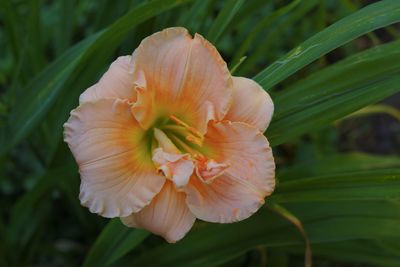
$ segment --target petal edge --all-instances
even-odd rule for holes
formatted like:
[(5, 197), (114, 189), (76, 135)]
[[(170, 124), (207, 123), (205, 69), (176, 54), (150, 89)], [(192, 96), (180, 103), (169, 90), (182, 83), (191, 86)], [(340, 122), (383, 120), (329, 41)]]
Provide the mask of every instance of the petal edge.
[(227, 114), (224, 119), (236, 122), (245, 122), (258, 128), (262, 133), (266, 130), (272, 118), (274, 110), (274, 105), (270, 96), (261, 86), (251, 79), (240, 77), (233, 77), (233, 99), (232, 104)]
[(78, 164), (81, 177), (81, 190), (80, 197), (82, 205), (87, 206), (91, 212), (97, 213), (105, 217), (116, 217), (125, 216), (143, 209), (161, 189), (165, 181), (164, 177), (157, 174), (152, 163), (151, 158), (144, 150), (140, 128), (131, 115), (128, 102), (116, 99), (103, 99), (95, 102), (86, 102), (71, 112), (71, 116), (64, 125), (64, 137)]
[(170, 181), (167, 181), (159, 194), (155, 197), (151, 203), (138, 213), (134, 213), (127, 217), (121, 218), (121, 221), (126, 225), (130, 227), (143, 228), (148, 230), (157, 235), (159, 235), (166, 239), (170, 243), (174, 243), (183, 238), (193, 225), (196, 219), (186, 205), (185, 200), (185, 194), (177, 191), (176, 190)]

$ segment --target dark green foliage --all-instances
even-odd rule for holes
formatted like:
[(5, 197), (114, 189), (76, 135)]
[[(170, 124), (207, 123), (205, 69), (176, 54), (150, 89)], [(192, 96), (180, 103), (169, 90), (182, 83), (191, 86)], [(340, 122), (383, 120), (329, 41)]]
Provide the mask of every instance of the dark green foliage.
[[(356, 120), (353, 112), (381, 101), (400, 92), (400, 1), (322, 0), (267, 1), (263, 0), (129, 0), (117, 1), (62, 0), (58, 1), (32, 0), (0, 0), (0, 207), (0, 266), (211, 266), (304, 266), (304, 240), (310, 241), (314, 266), (339, 266), (343, 264), (368, 264), (355, 266), (400, 266), (400, 123), (387, 115), (397, 116), (398, 94), (393, 108), (366, 109), (356, 117), (383, 112), (394, 137), (391, 151), (398, 151), (393, 155), (373, 155), (354, 152), (348, 147), (337, 146), (343, 141), (342, 128), (338, 122), (347, 117), (344, 122)], [(80, 205), (78, 197), (80, 183), (76, 165), (62, 138), (62, 126), (72, 109), (77, 106), (80, 93), (97, 80), (115, 57), (133, 52), (143, 38), (166, 27), (183, 26), (193, 33), (198, 32), (214, 43), (231, 68), (235, 67), (235, 74), (254, 78), (270, 93), (275, 104), (275, 115), (265, 134), (272, 144), (277, 165), (277, 190), (257, 214), (245, 221), (227, 225), (197, 222), (191, 232), (179, 243), (171, 245), (145, 231), (124, 227), (118, 219), (108, 220), (92, 214)], [(302, 223), (297, 229), (288, 218), (292, 215)], [(283, 207), (279, 209), (269, 208), (269, 203)]]

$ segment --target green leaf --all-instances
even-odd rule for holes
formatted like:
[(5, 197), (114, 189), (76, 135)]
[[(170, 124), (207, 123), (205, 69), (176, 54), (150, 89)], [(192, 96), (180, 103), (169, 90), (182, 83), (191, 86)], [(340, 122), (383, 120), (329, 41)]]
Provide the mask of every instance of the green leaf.
[(305, 267), (311, 267), (312, 265), (312, 252), (310, 242), (306, 232), (301, 221), (292, 213), (282, 206), (276, 203), (272, 202), (271, 201), (267, 207), (289, 221), (298, 229), (304, 240), (305, 246)]
[(351, 15), (344, 18), (322, 31), (318, 33), (297, 47), (290, 51), (287, 55), (275, 62), (255, 76), (254, 79), (266, 90), (268, 90), (294, 73), (308, 64), (336, 48), (364, 34), (374, 30), (400, 21), (400, 2), (396, 0), (384, 0), (370, 5), (362, 9)]
[(15, 248), (22, 248), (27, 245), (31, 238), (34, 234), (44, 222), (49, 215), (50, 205), (50, 201), (51, 192), (54, 188), (54, 178), (62, 172), (58, 171), (51, 171), (39, 178), (37, 183), (32, 190), (21, 196), (11, 209), (10, 226), (7, 233), (8, 235), (8, 239)]
[[(276, 104), (274, 119), (278, 120), (283, 117), (292, 113), (296, 113), (323, 100), (329, 99), (332, 95), (347, 92), (350, 87), (362, 84), (369, 80), (373, 80), (387, 74), (391, 74), (397, 72), (400, 66), (400, 40), (387, 44), (375, 47), (353, 55), (337, 63), (312, 74), (308, 77), (293, 84), (280, 93), (274, 94), (274, 100)], [(377, 63), (382, 67), (376, 68)]]
[(341, 119), (342, 120), (352, 119), (355, 118), (372, 115), (377, 114), (386, 114), (391, 116), (397, 120), (400, 121), (400, 111), (397, 109), (391, 106), (383, 104), (378, 104), (374, 105), (368, 106), (357, 111)]
[(94, 266), (96, 267), (107, 266), (111, 264), (139, 245), (149, 234), (149, 233), (143, 230), (129, 228), (122, 224), (119, 218), (116, 218), (109, 222), (102, 232), (89, 252), (82, 267), (89, 267)]
[[(88, 218), (90, 214), (85, 207), (82, 206), (78, 198), (79, 194), (80, 183), (80, 179), (78, 176), (78, 172), (72, 163), (69, 168), (71, 175), (58, 177), (57, 182), (56, 180), (57, 189), (59, 189), (62, 194), (62, 199), (64, 200), (65, 204), (69, 209), (71, 213), (80, 223), (81, 229), (87, 233), (93, 233), (97, 229), (93, 225), (93, 221)], [(75, 174), (71, 173), (76, 170)]]
[(73, 14), (76, 7), (76, 2), (69, 0), (60, 0), (58, 10), (59, 15), (58, 17), (57, 26), (58, 30), (54, 32), (56, 55), (60, 54), (67, 49), (71, 42), (72, 38), (73, 30), (73, 26), (74, 20), (69, 17)]
[[(132, 259), (132, 264), (136, 266), (150, 266), (154, 267), (169, 266), (173, 266), (178, 267), (182, 266), (200, 267), (205, 266), (210, 267), (222, 264), (261, 244), (274, 243), (282, 245), (294, 242), (297, 244), (303, 244), (303, 240), (297, 230), (292, 224), (275, 213), (265, 210), (261, 210), (257, 215), (238, 223), (230, 224), (201, 224), (194, 227), (184, 239), (173, 245), (162, 245), (152, 249)], [(277, 232), (281, 227), (287, 230), (283, 236)], [(291, 236), (290, 240), (286, 240), (287, 235)], [(272, 231), (275, 230), (275, 235)]]
[(239, 59), (239, 60), (230, 70), (231, 75), (234, 75), (235, 72), (240, 65), (246, 60), (246, 56), (243, 57)]
[[(161, 245), (131, 259), (133, 264), (137, 266), (146, 266), (150, 265), (154, 267), (167, 266), (217, 266), (233, 258), (261, 245), (269, 247), (279, 247), (291, 245), (302, 245), (303, 241), (298, 232), (294, 230), (292, 225), (272, 212), (262, 209), (255, 215), (244, 221), (232, 224), (204, 224), (194, 229), (182, 240), (173, 246), (169, 245)], [(337, 201), (317, 203), (313, 202), (289, 204), (286, 208), (300, 219), (312, 244), (349, 240), (364, 239), (372, 239), (384, 237), (400, 237), (400, 225), (398, 221), (400, 217), (399, 203), (383, 201), (357, 201)]]
[(298, 179), (280, 183), (276, 191), (272, 197), (273, 200), (282, 203), (312, 201), (351, 200), (399, 200), (400, 184), (400, 168), (390, 169), (372, 170), (361, 172), (352, 172)]
[(385, 169), (397, 167), (400, 167), (400, 158), (396, 156), (386, 156), (372, 155), (360, 153), (348, 153), (346, 154), (338, 154), (325, 157), (315, 161), (307, 161), (303, 163), (300, 163), (285, 169), (282, 168), (278, 169), (278, 174), (277, 176), (281, 182), (302, 178), (306, 178), (316, 176), (354, 172), (358, 172), (381, 169)]
[[(398, 72), (400, 65), (400, 43), (396, 42), (376, 47), (352, 56), (342, 61), (313, 74), (309, 77), (294, 84), (286, 90), (273, 96), (276, 110), (270, 126), (267, 131), (267, 136), (274, 146), (306, 132), (330, 123), (367, 105), (371, 104), (400, 91), (400, 84)], [(376, 64), (381, 64), (381, 68), (376, 68)]]
[(282, 7), (270, 14), (269, 14), (256, 25), (254, 27), (243, 42), (242, 42), (240, 46), (237, 50), (232, 61), (234, 65), (237, 65), (241, 60), (249, 48), (256, 38), (259, 33), (263, 30), (267, 28), (278, 18), (284, 15), (289, 12), (299, 4), (303, 0), (296, 0)]
[[(130, 30), (140, 23), (150, 18), (167, 10), (191, 0), (158, 0), (143, 4), (129, 12), (103, 31), (89, 37), (72, 48), (65, 53), (57, 60), (46, 68), (24, 91), (27, 92), (13, 109), (9, 122), (9, 139), (6, 145), (0, 152), (4, 153), (28, 135), (32, 130), (43, 118), (51, 106), (63, 90), (72, 90), (64, 85), (69, 79), (78, 79), (79, 68), (81, 70), (85, 68), (85, 62), (93, 58), (102, 58), (101, 55), (95, 53), (104, 50), (108, 51), (107, 55), (117, 47), (122, 39), (128, 34)], [(76, 90), (83, 90), (80, 88), (73, 88)]]
[(12, 265), (7, 262), (12, 260), (8, 259), (11, 258), (12, 253), (10, 251), (10, 245), (8, 244), (8, 240), (6, 239), (7, 233), (6, 229), (5, 224), (2, 217), (0, 217), (0, 266), (8, 266)]
[[(248, 55), (248, 59), (241, 66), (238, 71), (238, 75), (245, 75), (256, 66), (258, 62), (269, 62), (271, 57), (275, 58), (277, 53), (281, 54), (281, 51), (273, 50), (275, 46), (280, 43), (286, 45), (287, 42), (284, 34), (287, 30), (297, 26), (308, 14), (312, 13), (312, 11), (320, 1), (318, 0), (309, 0), (301, 2), (303, 4), (296, 6), (289, 6), (282, 10), (278, 10), (276, 16), (270, 18), (273, 21), (266, 23), (274, 26), (264, 29), (265, 32), (255, 44), (255, 48)], [(272, 50), (276, 53), (271, 53)], [(291, 36), (290, 32), (288, 36)]]
[(244, 0), (227, 0), (229, 1), (225, 1), (224, 7), (222, 9), (215, 20), (210, 29), (207, 35), (208, 39), (210, 42), (215, 44), (223, 32), (240, 8), (244, 2)]
[(370, 84), (353, 87), (348, 92), (337, 95), (332, 95), (332, 98), (320, 102), (311, 107), (306, 108), (302, 111), (285, 117), (272, 123), (266, 134), (273, 145), (277, 145), (287, 141), (292, 138), (309, 131), (317, 129), (346, 115), (366, 105), (376, 102), (394, 94), (400, 90), (400, 76), (396, 74), (390, 75), (382, 79), (378, 79), (370, 82)]
[[(399, 250), (394, 253), (389, 251), (378, 242), (374, 240), (353, 240), (349, 241), (335, 242), (324, 244), (319, 244), (314, 246), (314, 255), (319, 258), (328, 258), (332, 260), (353, 262), (355, 263), (359, 263), (363, 262), (369, 265), (380, 266), (397, 266), (400, 260)], [(396, 240), (397, 244), (399, 242)], [(288, 250), (290, 251), (290, 247)]]
[(0, 13), (2, 16), (2, 21), (4, 22), (7, 36), (7, 38), (11, 44), (11, 48), (13, 53), (13, 57), (17, 59), (19, 58), (21, 49), (21, 44), (23, 44), (22, 37), (23, 37), (21, 28), (21, 24), (19, 22), (19, 17), (15, 7), (12, 2), (13, 1), (7, 0), (3, 0), (5, 1), (0, 1)]
[[(383, 218), (396, 220), (400, 220), (400, 211), (398, 208), (400, 205), (399, 201), (395, 200), (366, 200), (344, 201), (338, 199), (333, 201), (313, 202), (285, 203), (285, 207), (298, 217), (302, 222), (306, 229), (310, 223), (319, 220), (327, 220), (334, 217), (363, 217), (370, 216), (376, 218)], [(306, 230), (310, 239), (315, 239), (315, 237), (311, 237), (307, 229)], [(372, 235), (368, 235), (365, 238), (377, 237)], [(379, 229), (377, 229), (376, 234), (379, 235)], [(321, 235), (322, 239), (325, 235)]]
[(207, 12), (211, 2), (213, 1), (209, 0), (196, 0), (191, 6), (189, 10), (181, 15), (180, 19), (177, 24), (178, 25), (182, 25), (188, 29), (192, 32), (199, 32), (201, 29), (202, 24), (203, 24), (205, 19), (208, 14)]
[(0, 150), (0, 154), (4, 154), (11, 148), (28, 135), (33, 128), (37, 125), (46, 114), (60, 92), (64, 88), (63, 86), (69, 77), (82, 56), (83, 51), (88, 48), (93, 41), (99, 36), (93, 35), (70, 49), (59, 58), (43, 70), (32, 82), (28, 87), (24, 89), (25, 95), (19, 99), (13, 108), (8, 121), (7, 133), (9, 138)]

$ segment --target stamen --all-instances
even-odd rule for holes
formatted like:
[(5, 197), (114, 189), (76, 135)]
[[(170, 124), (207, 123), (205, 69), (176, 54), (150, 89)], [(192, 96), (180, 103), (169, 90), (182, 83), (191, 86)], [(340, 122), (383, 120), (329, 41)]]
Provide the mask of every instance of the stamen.
[(188, 135), (187, 137), (186, 135), (186, 140), (190, 142), (199, 146), (202, 146), (202, 140), (192, 135)]
[(159, 127), (160, 129), (165, 130), (170, 130), (181, 133), (185, 133), (186, 132), (186, 128), (182, 126), (178, 125), (174, 125), (168, 124), (167, 125), (163, 125)]
[(204, 137), (198, 130), (193, 127), (190, 126), (184, 122), (173, 115), (172, 116), (171, 114), (170, 119), (179, 125), (183, 126), (183, 127), (191, 133), (193, 134), (193, 137), (189, 139), (191, 139), (192, 140), (186, 139), (189, 141), (196, 139), (198, 139), (194, 142), (202, 144), (204, 139)]
[(186, 140), (190, 142), (199, 146), (202, 146), (203, 142), (202, 138), (200, 138), (197, 136), (192, 135), (190, 131), (186, 128), (184, 126), (178, 125), (164, 125), (160, 127), (160, 129), (165, 130), (170, 130), (185, 137)]
[(184, 142), (179, 138), (174, 135), (170, 135), (170, 137), (173, 141), (175, 143), (188, 153), (195, 157), (202, 155), (197, 151), (192, 148)]

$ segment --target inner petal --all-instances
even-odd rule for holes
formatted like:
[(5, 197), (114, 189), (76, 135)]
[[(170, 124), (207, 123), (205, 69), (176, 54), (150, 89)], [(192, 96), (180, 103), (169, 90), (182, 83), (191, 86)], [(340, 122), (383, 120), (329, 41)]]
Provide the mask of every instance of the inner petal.
[(229, 162), (225, 161), (217, 161), (208, 156), (216, 153), (210, 152), (214, 149), (203, 145), (204, 136), (197, 130), (175, 116), (171, 115), (166, 119), (160, 121), (167, 121), (158, 128), (153, 128), (155, 145), (152, 152), (153, 156), (152, 159), (158, 171), (175, 184), (176, 188), (181, 189), (189, 183), (190, 178), (194, 172), (201, 182), (208, 184), (213, 182), (217, 178), (223, 174), (230, 166)]
[(187, 185), (189, 179), (193, 172), (194, 168), (194, 164), (189, 154), (179, 154), (163, 152), (165, 151), (161, 148), (156, 148), (154, 151), (153, 160), (158, 170), (162, 172), (166, 178), (170, 180), (175, 184), (176, 188), (181, 188)]
[(197, 157), (196, 164), (196, 173), (202, 182), (206, 183), (210, 183), (215, 179), (223, 174), (227, 168), (229, 168), (230, 164), (225, 162), (216, 162), (216, 161), (212, 159), (208, 159), (200, 156), (201, 157)]
[(190, 154), (186, 153), (182, 153), (174, 144), (164, 132), (159, 129), (155, 128), (154, 131), (154, 137), (158, 143), (158, 147), (153, 150), (153, 155), (152, 159), (157, 168), (157, 170), (162, 172), (166, 178), (171, 180), (175, 184), (176, 188), (181, 188), (187, 185), (188, 181), (194, 170), (194, 164)]

